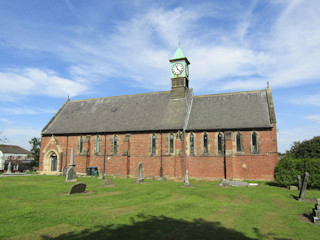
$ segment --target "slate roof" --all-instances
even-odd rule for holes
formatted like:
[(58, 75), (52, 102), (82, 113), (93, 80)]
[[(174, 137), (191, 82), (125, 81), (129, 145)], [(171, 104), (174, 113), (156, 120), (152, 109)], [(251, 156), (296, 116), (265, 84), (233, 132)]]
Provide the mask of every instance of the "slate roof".
[[(170, 99), (170, 91), (160, 92), (121, 96), (71, 101), (67, 101), (64, 105), (42, 131), (42, 134), (60, 134), (83, 133), (123, 132), (140, 131), (146, 131), (169, 130), (182, 129), (185, 122), (185, 118), (187, 113), (187, 107), (186, 99)], [(192, 90), (189, 90), (188, 94), (192, 95)]]
[(25, 149), (18, 146), (12, 145), (0, 145), (0, 151), (1, 151), (6, 154), (30, 154), (28, 153), (30, 152)]
[(244, 92), (220, 94), (196, 96), (193, 99), (192, 107), (187, 127), (187, 130), (196, 130), (241, 129), (268, 128), (272, 127), (272, 123), (270, 113), (274, 112), (274, 109), (270, 109), (270, 105), (268, 101), (272, 101), (271, 95), (268, 97), (267, 90), (260, 90), (258, 91)]
[(102, 98), (91, 99), (83, 100), (67, 101), (45, 127), (42, 132), (43, 135), (64, 134), (112, 133), (119, 132), (149, 131), (170, 130), (185, 130), (190, 131), (194, 130), (245, 129), (268, 128), (272, 128), (272, 123), (276, 121), (275, 116), (271, 93), (270, 89), (246, 92), (207, 95), (201, 96), (193, 96), (193, 90), (188, 90), (186, 98), (176, 99), (170, 99), (170, 91)]

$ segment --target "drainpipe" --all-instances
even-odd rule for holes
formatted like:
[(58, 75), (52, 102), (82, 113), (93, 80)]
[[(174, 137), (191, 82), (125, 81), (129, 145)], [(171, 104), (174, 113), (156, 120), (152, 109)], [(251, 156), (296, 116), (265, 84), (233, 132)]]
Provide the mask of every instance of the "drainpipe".
[(103, 173), (105, 174), (106, 160), (106, 133), (105, 135), (105, 142), (104, 155), (104, 164)]
[(160, 153), (161, 159), (160, 174), (160, 178), (164, 177), (163, 176), (163, 161), (162, 156), (163, 158), (162, 153), (162, 132), (160, 132), (161, 138), (161, 148)]
[(67, 144), (66, 148), (67, 146), (66, 151), (66, 156), (65, 167), (67, 168), (68, 152), (68, 134), (67, 136)]
[(224, 178), (227, 179), (227, 175), (226, 162), (226, 145), (225, 132), (223, 132), (223, 140), (224, 138), (223, 143), (224, 152), (223, 150), (224, 160)]

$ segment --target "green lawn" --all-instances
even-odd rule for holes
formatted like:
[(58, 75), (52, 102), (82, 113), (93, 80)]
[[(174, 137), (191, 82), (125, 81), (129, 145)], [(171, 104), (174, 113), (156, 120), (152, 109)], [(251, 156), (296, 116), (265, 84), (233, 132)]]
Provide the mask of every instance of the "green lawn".
[(78, 182), (86, 182), (88, 193), (82, 194), (66, 195), (73, 182), (64, 182), (65, 177), (55, 176), (35, 176), (22, 177), (0, 177), (0, 239), (7, 239), (316, 239), (320, 239), (320, 225), (315, 225), (309, 221), (315, 202), (310, 199), (320, 198), (320, 191), (314, 190), (308, 190), (305, 197), (311, 200), (307, 202), (299, 202), (293, 198), (299, 192), (271, 186), (262, 183), (256, 188), (219, 187), (218, 182), (201, 182), (191, 181), (192, 188), (184, 188), (182, 182), (147, 180), (145, 184), (134, 184), (135, 179), (124, 179), (114, 178), (115, 187), (103, 187), (102, 181), (95, 177), (89, 178), (85, 177), (79, 178)]

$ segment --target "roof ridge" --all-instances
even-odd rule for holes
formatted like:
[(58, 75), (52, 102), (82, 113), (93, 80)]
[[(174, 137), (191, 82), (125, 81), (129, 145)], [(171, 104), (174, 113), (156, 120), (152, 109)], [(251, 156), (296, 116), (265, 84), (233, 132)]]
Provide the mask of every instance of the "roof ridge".
[(163, 93), (169, 93), (172, 91), (160, 91), (156, 92), (144, 93), (132, 94), (116, 96), (103, 97), (93, 98), (84, 99), (74, 100), (70, 100), (70, 102), (73, 102), (88, 101), (102, 99), (106, 99), (117, 98), (133, 96), (145, 95), (149, 95)]
[(214, 96), (229, 95), (244, 94), (251, 93), (264, 92), (267, 90), (263, 89), (262, 90), (258, 90), (246, 91), (236, 92), (226, 93), (210, 94), (206, 95), (202, 95), (194, 96), (196, 98), (207, 97)]

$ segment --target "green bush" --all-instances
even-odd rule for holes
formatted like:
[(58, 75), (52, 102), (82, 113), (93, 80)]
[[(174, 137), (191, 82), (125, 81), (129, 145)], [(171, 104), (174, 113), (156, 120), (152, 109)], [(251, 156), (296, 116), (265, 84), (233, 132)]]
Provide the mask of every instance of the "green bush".
[(292, 185), (298, 186), (298, 175), (301, 175), (303, 181), (306, 171), (310, 174), (308, 185), (309, 188), (316, 188), (320, 189), (320, 158), (306, 159), (298, 159), (288, 155), (279, 161), (276, 166), (274, 176), (277, 183), (283, 186), (288, 187)]

